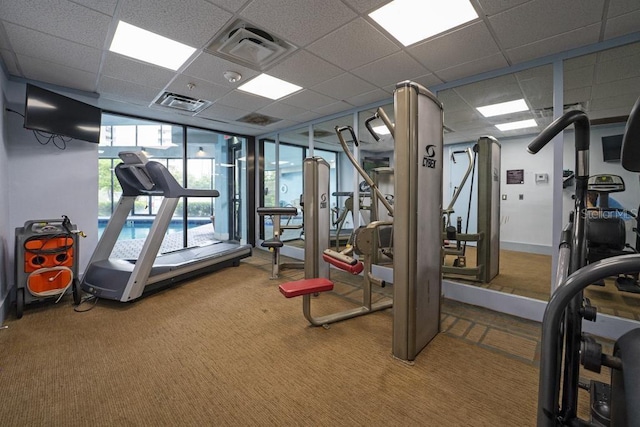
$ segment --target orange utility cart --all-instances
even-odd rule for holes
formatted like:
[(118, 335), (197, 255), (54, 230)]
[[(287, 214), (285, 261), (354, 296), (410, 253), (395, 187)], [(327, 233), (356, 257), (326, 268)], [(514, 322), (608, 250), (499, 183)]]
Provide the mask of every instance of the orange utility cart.
[(64, 216), (59, 220), (32, 220), (25, 222), (24, 226), (16, 228), (15, 235), (15, 273), (16, 293), (16, 315), (18, 319), (22, 317), (25, 304), (56, 298), (56, 302), (68, 292), (72, 292), (75, 304), (80, 304), (80, 292), (78, 278), (78, 234), (77, 227), (71, 223), (68, 217)]

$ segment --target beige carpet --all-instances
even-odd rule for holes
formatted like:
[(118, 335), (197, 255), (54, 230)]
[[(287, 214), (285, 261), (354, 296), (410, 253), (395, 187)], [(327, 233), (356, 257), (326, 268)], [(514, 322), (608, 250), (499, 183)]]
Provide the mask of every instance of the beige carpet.
[[(75, 313), (68, 297), (57, 305), (29, 306), (22, 319), (9, 318), (0, 334), (0, 386), (3, 390), (0, 418), (4, 426), (77, 425), (332, 425), (518, 426), (534, 425), (537, 390), (537, 368), (530, 363), (447, 333), (440, 334), (418, 357), (412, 366), (393, 359), (390, 354), (392, 318), (387, 311), (331, 325), (330, 329), (309, 327), (302, 315), (301, 299), (286, 299), (277, 291), (278, 280), (270, 280), (265, 259), (253, 256), (237, 268), (230, 268), (127, 304), (100, 300), (92, 311)], [(333, 294), (324, 294), (312, 302), (319, 313), (345, 305), (345, 300)], [(498, 334), (486, 341), (503, 339)]]

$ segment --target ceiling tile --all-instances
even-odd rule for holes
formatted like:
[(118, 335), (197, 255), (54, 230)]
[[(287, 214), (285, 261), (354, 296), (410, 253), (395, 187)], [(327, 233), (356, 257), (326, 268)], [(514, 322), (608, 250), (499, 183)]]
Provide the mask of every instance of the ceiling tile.
[(306, 51), (302, 50), (298, 50), (284, 60), (267, 71), (268, 74), (298, 85), (308, 88), (318, 83), (339, 75), (343, 72), (341, 69)]
[(470, 108), (469, 104), (467, 103), (457, 91), (459, 88), (453, 89), (448, 89), (440, 91), (436, 94), (438, 98), (443, 105), (445, 113), (460, 111), (466, 110)]
[(14, 53), (11, 51), (4, 49), (0, 49), (0, 55), (2, 59), (3, 63), (6, 68), (7, 72), (11, 75), (20, 76), (20, 73), (18, 69)]
[(297, 115), (291, 116), (290, 118), (296, 121), (301, 123), (311, 121), (321, 117), (319, 113), (311, 111), (306, 111), (302, 113)]
[(376, 90), (359, 95), (345, 99), (348, 103), (354, 106), (363, 106), (388, 99), (388, 100), (392, 101), (392, 94), (389, 93), (381, 89), (376, 89)]
[(389, 55), (401, 49), (364, 19), (360, 18), (353, 21), (310, 45), (307, 49), (334, 64), (348, 71)]
[(631, 93), (627, 91), (625, 94), (603, 98), (592, 99), (591, 106), (592, 111), (607, 110), (607, 113), (602, 116), (606, 117), (610, 117), (614, 116), (627, 115), (638, 98), (638, 93)]
[(604, 37), (605, 40), (635, 32), (637, 32), (639, 28), (640, 16), (640, 11), (634, 11), (634, 12), (608, 19), (606, 22)]
[[(206, 81), (183, 75), (179, 75), (172, 81), (170, 85), (166, 87), (167, 91), (194, 98), (211, 101), (215, 101), (230, 92), (232, 88), (227, 87), (214, 84)], [(193, 84), (192, 89), (189, 89), (189, 84)]]
[(242, 11), (241, 15), (263, 29), (269, 29), (300, 48), (305, 46), (355, 18), (356, 14), (339, 0), (263, 0), (261, 1), (253, 1)]
[(597, 54), (592, 54), (584, 55), (568, 59), (563, 62), (563, 70), (568, 71), (581, 68), (595, 65), (597, 58)]
[(447, 82), (493, 70), (496, 70), (508, 66), (508, 64), (501, 53), (499, 53), (494, 55), (482, 58), (466, 63), (460, 64), (456, 66), (436, 71), (435, 74), (442, 80)]
[(372, 62), (362, 67), (356, 68), (351, 72), (356, 75), (371, 83), (380, 87), (401, 81), (407, 80), (411, 80), (416, 77), (428, 74), (428, 70), (421, 65), (414, 59), (404, 52), (400, 51), (381, 59)]
[(596, 43), (598, 40), (601, 25), (599, 23), (559, 35), (551, 37), (511, 49), (506, 49), (507, 55), (512, 64), (515, 64), (549, 55), (589, 44)]
[(203, 47), (227, 22), (234, 15), (204, 0), (183, 0), (178, 2), (171, 0), (121, 0), (119, 12), (119, 19), (128, 23), (169, 38), (186, 44), (195, 48)]
[(468, 63), (475, 60), (494, 55), (500, 51), (492, 37), (484, 22), (477, 22), (454, 31), (408, 48), (407, 51), (423, 65), (432, 71), (440, 70), (461, 64)]
[(244, 116), (253, 110), (245, 110), (228, 106), (223, 105), (218, 103), (214, 103), (214, 104), (202, 112), (197, 115), (199, 116), (206, 117), (211, 119), (224, 120), (224, 121), (231, 120), (236, 120)]
[(508, 1), (502, 0), (477, 0), (485, 14), (489, 16), (497, 14), (524, 3), (525, 3), (531, 0), (512, 0)]
[[(184, 74), (191, 76), (220, 85), (229, 86), (235, 88), (240, 84), (258, 75), (260, 72), (236, 64), (224, 59), (202, 52), (196, 57), (194, 61), (189, 64), (184, 71)], [(243, 76), (241, 82), (229, 83), (224, 76), (224, 71), (234, 71), (239, 73)]]
[(345, 99), (370, 92), (376, 88), (375, 86), (349, 73), (344, 73), (336, 77), (325, 81), (311, 88), (315, 91), (331, 97), (335, 99)]
[(415, 82), (420, 84), (426, 88), (429, 88), (436, 85), (441, 84), (444, 82), (436, 76), (432, 74), (428, 74), (426, 75), (420, 76), (413, 79)]
[[(514, 75), (510, 74), (470, 84), (455, 88), (455, 92), (470, 106), (474, 108), (517, 99), (522, 97), (521, 89)], [(501, 88), (498, 91), (494, 88)]]
[(337, 100), (310, 90), (302, 90), (286, 97), (281, 100), (290, 105), (302, 108), (313, 110), (322, 106), (335, 102)]
[(370, 13), (389, 2), (389, 0), (343, 0), (343, 2), (349, 5), (353, 8), (360, 13)]
[(102, 51), (91, 47), (48, 35), (43, 33), (10, 23), (5, 23), (5, 28), (10, 42), (16, 53), (64, 65), (69, 67), (91, 72), (98, 73), (101, 59)]
[(33, 0), (29, 1), (0, 1), (0, 17), (6, 21), (27, 27), (36, 28), (42, 32), (97, 48), (102, 49), (104, 42), (104, 36), (111, 21), (111, 17), (66, 0), (60, 0), (53, 2), (45, 0)]
[(574, 104), (591, 100), (591, 86), (584, 86), (586, 87), (581, 87), (573, 89), (567, 89), (566, 86), (563, 94), (564, 104)]
[(598, 60), (599, 61), (603, 62), (619, 58), (640, 55), (640, 41), (635, 43), (629, 44), (609, 49), (596, 53)]
[(158, 88), (162, 88), (166, 86), (176, 74), (165, 68), (160, 67), (130, 59), (121, 55), (113, 53), (106, 53), (102, 71), (102, 75), (124, 81), (127, 81), (149, 87)]
[(74, 0), (75, 2), (92, 9), (111, 16), (115, 13), (116, 7), (118, 0)]
[(97, 74), (72, 68), (26, 56), (18, 55), (17, 56), (19, 66), (22, 71), (25, 78), (53, 84), (73, 89), (91, 92), (95, 92), (96, 88)]
[(602, 62), (596, 65), (595, 72), (595, 82), (598, 84), (637, 77), (640, 76), (640, 55), (633, 56), (616, 58), (610, 61)]
[(217, 101), (223, 105), (249, 111), (254, 111), (267, 105), (273, 102), (273, 100), (263, 97), (254, 95), (237, 90), (228, 93)]
[[(619, 96), (625, 96), (631, 93), (635, 97), (640, 91), (640, 75), (627, 79), (623, 79), (596, 85), (592, 88), (592, 99), (596, 99)], [(636, 88), (635, 91), (629, 88)]]
[(283, 119), (288, 119), (295, 116), (300, 114), (305, 111), (299, 107), (295, 107), (285, 104), (281, 102), (275, 102), (257, 110), (258, 113), (266, 115), (271, 117), (275, 117)]
[(4, 49), (11, 50), (12, 48), (9, 43), (9, 40), (4, 27), (8, 24), (7, 23), (0, 20), (0, 49)]
[(610, 18), (618, 16), (632, 12), (640, 10), (640, 3), (635, 0), (609, 0), (609, 3), (607, 13), (607, 17)]
[(587, 65), (587, 66), (578, 68), (574, 68), (569, 70), (565, 69), (563, 80), (564, 90), (571, 90), (584, 87), (591, 87), (594, 81), (595, 69), (594, 65)]
[(574, 30), (595, 24), (599, 25), (603, 12), (604, 0), (592, 0), (586, 8), (583, 0), (533, 0), (520, 5), (488, 18), (501, 47), (505, 49), (510, 49), (562, 34)]
[(325, 105), (320, 107), (313, 110), (317, 112), (324, 116), (326, 116), (342, 112), (352, 108), (353, 106), (343, 101), (339, 101), (332, 104)]
[(108, 77), (101, 77), (99, 84), (99, 91), (101, 95), (100, 99), (105, 98), (109, 99), (122, 100), (132, 103), (148, 106), (155, 98), (159, 93), (158, 89), (153, 88), (130, 82), (115, 79)]
[(206, 0), (209, 2), (225, 9), (233, 12), (237, 12), (246, 2), (247, 4), (247, 0)]

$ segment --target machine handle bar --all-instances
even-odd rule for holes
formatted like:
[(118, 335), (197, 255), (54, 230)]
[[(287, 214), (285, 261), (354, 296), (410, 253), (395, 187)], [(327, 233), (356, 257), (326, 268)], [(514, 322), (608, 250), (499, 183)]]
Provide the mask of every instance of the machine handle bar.
[(359, 145), (357, 138), (351, 126), (336, 126), (335, 130), (343, 150), (360, 175), (376, 194), (381, 202), (387, 210), (390, 216), (393, 216), (394, 209), (389, 202), (381, 192), (367, 173), (359, 164), (351, 152), (342, 134), (345, 130), (349, 131), (353, 139), (355, 146)]
[(575, 136), (576, 152), (589, 149), (589, 120), (587, 115), (583, 111), (577, 110), (573, 110), (564, 114), (554, 121), (548, 126), (529, 144), (527, 149), (532, 155), (538, 152), (559, 133), (570, 125), (575, 124), (576, 135)]

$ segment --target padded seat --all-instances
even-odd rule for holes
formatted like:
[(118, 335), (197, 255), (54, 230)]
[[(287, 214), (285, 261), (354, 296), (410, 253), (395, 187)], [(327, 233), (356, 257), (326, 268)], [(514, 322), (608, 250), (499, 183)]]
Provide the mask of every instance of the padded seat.
[(295, 216), (299, 213), (296, 207), (257, 207), (257, 213), (262, 216), (267, 215)]
[(284, 283), (279, 285), (279, 290), (285, 297), (290, 298), (305, 295), (328, 291), (332, 290), (334, 286), (333, 282), (331, 280), (324, 278), (315, 278), (311, 279), (303, 279)]
[(284, 243), (278, 239), (266, 239), (268, 240), (264, 240), (261, 244), (262, 247), (269, 248), (282, 248), (284, 245)]

